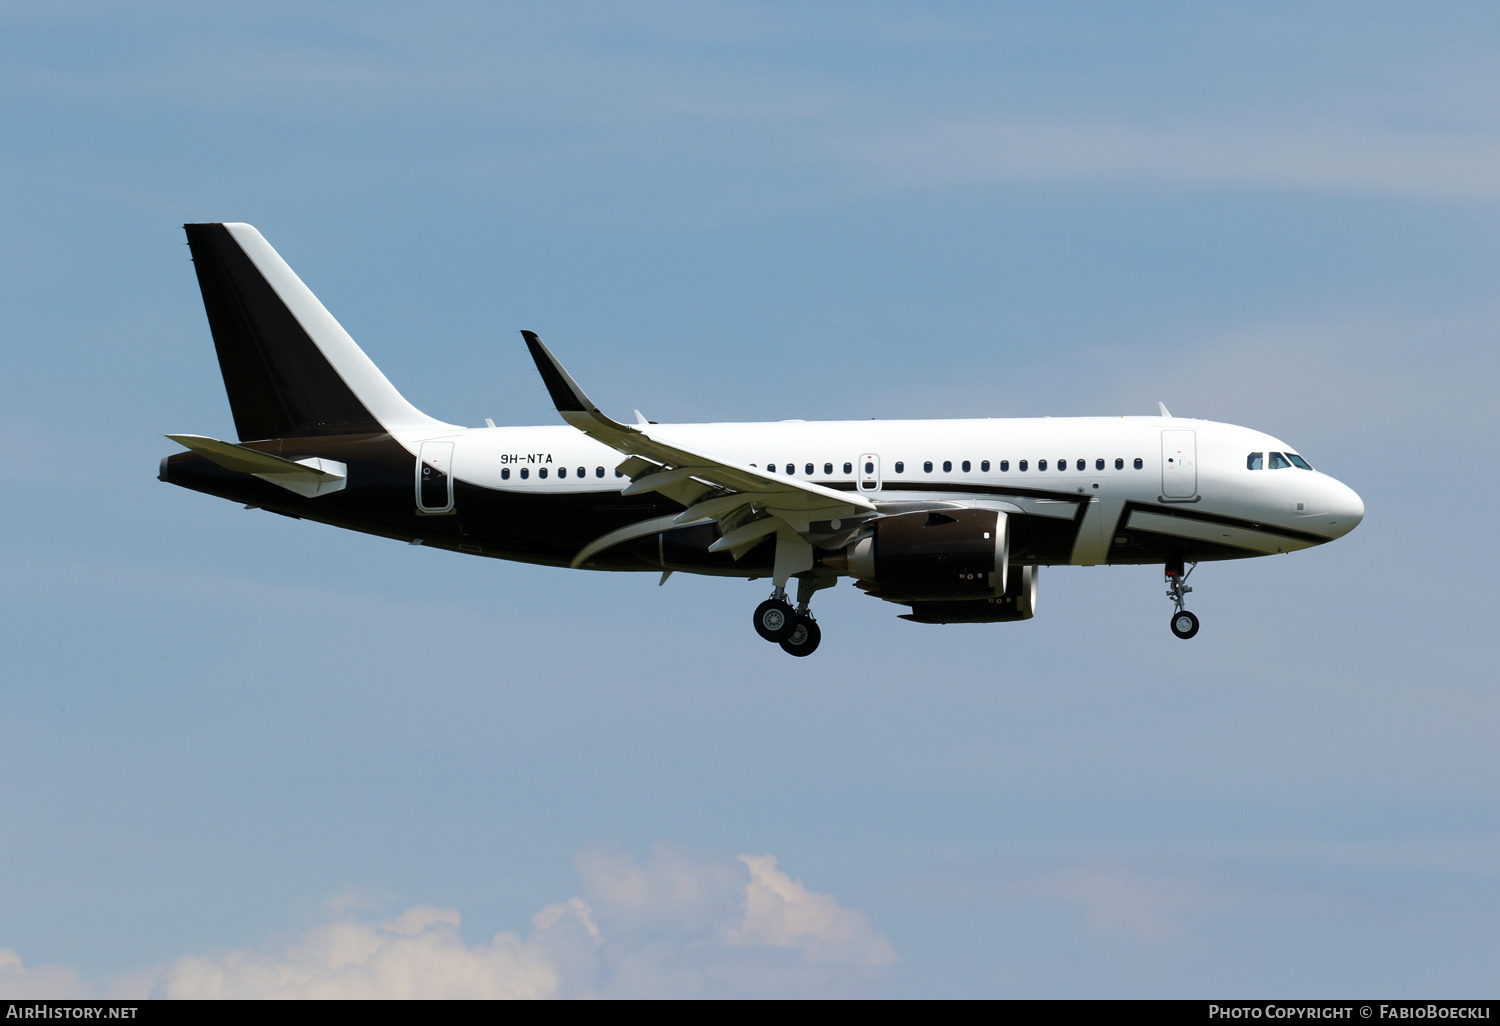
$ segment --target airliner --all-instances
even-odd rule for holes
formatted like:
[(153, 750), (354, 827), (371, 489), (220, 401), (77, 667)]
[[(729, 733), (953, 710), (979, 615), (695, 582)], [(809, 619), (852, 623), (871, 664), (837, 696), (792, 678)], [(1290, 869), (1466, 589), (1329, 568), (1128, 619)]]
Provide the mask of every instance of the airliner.
[(755, 632), (794, 656), (811, 655), (822, 639), (810, 600), (845, 577), (868, 595), (907, 609), (901, 618), (931, 625), (1029, 620), (1036, 610), (1040, 566), (1155, 564), (1163, 566), (1173, 635), (1194, 638), (1200, 620), (1186, 608), (1187, 578), (1199, 562), (1285, 553), (1333, 541), (1359, 525), (1365, 509), (1356, 491), (1310, 465), (1294, 446), (1251, 428), (1172, 416), (1162, 404), (1158, 416), (682, 424), (616, 420), (600, 411), (534, 331), (520, 333), (563, 423), (546, 426), (460, 426), (436, 419), (411, 406), (255, 228), (239, 222), (184, 225), (239, 440), (184, 434), (166, 435), (185, 449), (160, 461), (159, 480), (276, 513), (458, 553), (589, 570), (697, 574), (771, 581), (771, 593), (753, 612)]

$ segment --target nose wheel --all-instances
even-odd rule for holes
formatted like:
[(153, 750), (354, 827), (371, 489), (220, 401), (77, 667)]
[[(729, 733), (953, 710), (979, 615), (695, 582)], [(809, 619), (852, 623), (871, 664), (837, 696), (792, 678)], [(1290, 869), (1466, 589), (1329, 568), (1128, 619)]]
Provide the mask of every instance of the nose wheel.
[(1196, 561), (1185, 566), (1180, 559), (1166, 564), (1165, 577), (1168, 589), (1166, 595), (1174, 603), (1174, 610), (1170, 622), (1170, 629), (1175, 636), (1184, 640), (1190, 639), (1197, 634), (1200, 626), (1199, 620), (1196, 615), (1185, 609), (1185, 596), (1194, 590), (1185, 584), (1187, 578), (1196, 567)]

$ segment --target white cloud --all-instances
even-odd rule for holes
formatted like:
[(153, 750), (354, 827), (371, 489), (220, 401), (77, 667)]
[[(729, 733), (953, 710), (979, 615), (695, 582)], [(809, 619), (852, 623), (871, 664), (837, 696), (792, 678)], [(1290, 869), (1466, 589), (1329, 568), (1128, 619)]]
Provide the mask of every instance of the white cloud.
[(813, 892), (778, 869), (775, 856), (701, 854), (674, 845), (657, 844), (641, 862), (615, 847), (599, 846), (583, 850), (576, 859), (584, 895), (595, 911), (603, 937), (598, 992), (614, 996), (712, 996), (846, 993), (871, 979), (873, 973), (895, 961), (895, 951), (859, 911), (843, 907), (832, 895)]
[(26, 969), (18, 953), (10, 948), (0, 948), (0, 999), (52, 999), (88, 997), (90, 988), (77, 971), (69, 967), (54, 965), (44, 965), (31, 969)]
[(699, 853), (674, 845), (658, 843), (641, 863), (614, 845), (593, 845), (579, 852), (574, 860), (584, 895), (596, 906), (608, 930), (634, 934), (665, 930), (695, 934), (716, 934), (743, 915), (748, 877), (745, 866), (728, 855)]
[(769, 996), (849, 993), (896, 959), (894, 951), (863, 914), (788, 877), (770, 855), (727, 856), (658, 843), (642, 862), (613, 846), (591, 846), (576, 857), (582, 894), (539, 909), (526, 936), (505, 930), (487, 941), (471, 944), (462, 937), (460, 913), (452, 909), (419, 904), (382, 923), (361, 918), (343, 898), (332, 906), (335, 917), (279, 951), (243, 949), (181, 957), (151, 974), (136, 974), (105, 988), (92, 988), (75, 970), (53, 965), (27, 971), (14, 951), (0, 948), (0, 997), (83, 997), (95, 989), (121, 990), (169, 998), (339, 998), (343, 999), (528, 998), (611, 996)]
[(746, 890), (746, 912), (743, 924), (728, 934), (730, 943), (800, 948), (813, 960), (878, 966), (894, 963), (896, 955), (887, 941), (875, 932), (862, 912), (841, 907), (831, 895), (809, 892), (800, 881), (794, 881), (778, 869), (776, 857), (741, 855), (740, 859), (750, 870), (751, 880)]
[(562, 985), (552, 951), (570, 916), (587, 918), (587, 910), (542, 911), (547, 920), (526, 941), (509, 931), (497, 934), (489, 944), (468, 945), (459, 934), (460, 916), (455, 910), (418, 905), (392, 920), (378, 925), (349, 918), (314, 928), (300, 943), (275, 956), (240, 949), (218, 956), (184, 956), (164, 971), (155, 992), (169, 998), (406, 998), (537, 998), (557, 996)]

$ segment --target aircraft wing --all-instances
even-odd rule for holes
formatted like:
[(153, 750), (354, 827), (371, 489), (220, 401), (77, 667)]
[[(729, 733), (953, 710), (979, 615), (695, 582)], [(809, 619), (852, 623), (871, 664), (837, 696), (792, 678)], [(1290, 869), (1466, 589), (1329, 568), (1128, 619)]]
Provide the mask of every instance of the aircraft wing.
[[(632, 480), (622, 491), (624, 495), (656, 491), (689, 507), (665, 526), (714, 521), (723, 534), (710, 551), (729, 551), (737, 559), (768, 534), (786, 528), (806, 537), (817, 523), (875, 514), (875, 506), (861, 495), (773, 474), (688, 449), (646, 430), (652, 425), (629, 425), (613, 420), (596, 407), (533, 331), (521, 332), (554, 403), (565, 421), (594, 439), (632, 458), (620, 466)], [(615, 531), (586, 546), (573, 560), (575, 567), (603, 549), (630, 539)], [(651, 520), (649, 534), (665, 528)]]

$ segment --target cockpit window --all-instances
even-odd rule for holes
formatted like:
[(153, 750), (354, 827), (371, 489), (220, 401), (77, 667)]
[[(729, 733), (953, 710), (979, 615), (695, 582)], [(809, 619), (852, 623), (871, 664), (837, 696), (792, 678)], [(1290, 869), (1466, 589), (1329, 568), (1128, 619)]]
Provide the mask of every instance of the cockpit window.
[(1294, 465), (1300, 469), (1309, 470), (1313, 469), (1307, 461), (1300, 456), (1294, 453), (1285, 453), (1286, 457)]
[(1261, 452), (1251, 452), (1247, 458), (1247, 469), (1252, 470), (1259, 470), (1263, 468), (1263, 458), (1264, 454)]
[(1269, 469), (1286, 469), (1292, 467), (1292, 464), (1286, 459), (1282, 453), (1272, 451), (1270, 455)]

